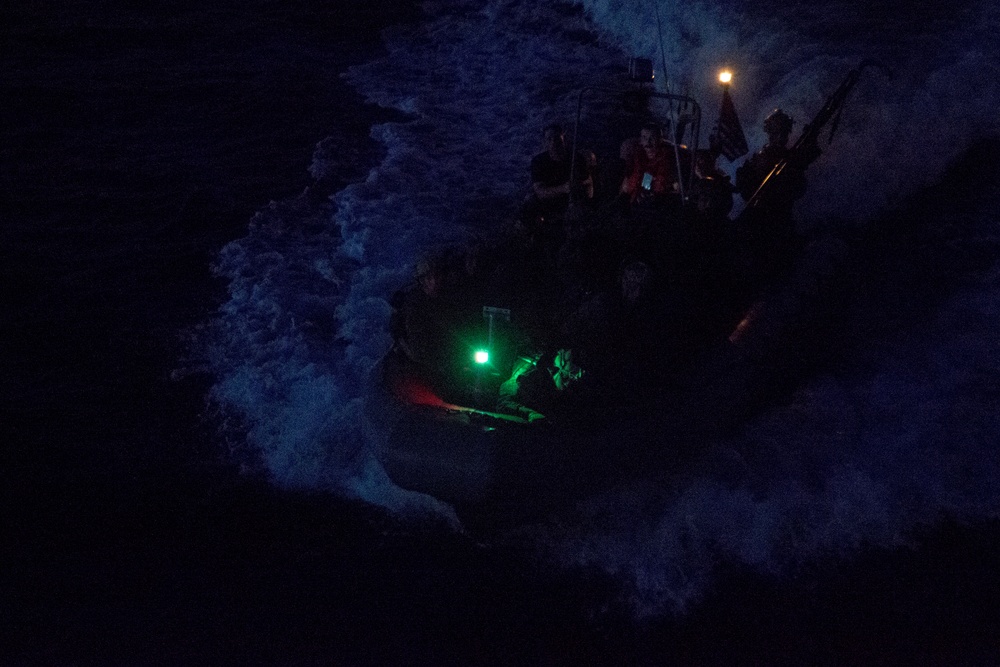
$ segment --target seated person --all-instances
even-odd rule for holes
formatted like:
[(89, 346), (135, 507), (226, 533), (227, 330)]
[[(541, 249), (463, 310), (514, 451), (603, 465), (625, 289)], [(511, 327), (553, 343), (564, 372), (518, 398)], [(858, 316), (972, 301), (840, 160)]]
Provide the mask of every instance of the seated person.
[(416, 284), (396, 293), (392, 300), (393, 311), (390, 321), (390, 333), (393, 339), (393, 351), (407, 361), (422, 376), (433, 383), (445, 380), (454, 369), (450, 368), (454, 331), (460, 314), (454, 306), (444, 295), (444, 276), (439, 262), (433, 259), (425, 258), (417, 262), (415, 269)]
[[(545, 150), (534, 157), (531, 162), (531, 192), (526, 202), (524, 219), (530, 223), (540, 219), (559, 218), (565, 214), (572, 198), (574, 201), (591, 200), (594, 194), (592, 171), (593, 155), (578, 151), (574, 162), (565, 140), (565, 133), (560, 125), (553, 124), (546, 127), (543, 132)], [(571, 168), (575, 173), (575, 183), (571, 184)]]
[[(530, 422), (546, 417), (539, 410), (549, 412), (559, 406), (574, 383), (583, 377), (584, 371), (574, 364), (572, 351), (568, 349), (560, 349), (552, 356), (539, 353), (518, 357), (514, 364), (510, 377), (500, 386), (497, 407), (500, 411), (519, 416)], [(551, 364), (545, 362), (551, 359)]]
[[(675, 200), (679, 205), (680, 183), (677, 167), (677, 153), (673, 144), (663, 140), (661, 128), (655, 124), (646, 124), (641, 128), (637, 144), (633, 142), (623, 143), (621, 156), (626, 162), (625, 175), (620, 188), (620, 193), (627, 196), (631, 203)], [(682, 165), (686, 160), (687, 150), (683, 148)]]

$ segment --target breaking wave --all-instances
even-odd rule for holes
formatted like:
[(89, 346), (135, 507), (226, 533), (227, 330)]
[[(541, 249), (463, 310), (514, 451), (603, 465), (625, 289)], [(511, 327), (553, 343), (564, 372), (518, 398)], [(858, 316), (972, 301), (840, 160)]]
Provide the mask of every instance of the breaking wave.
[[(371, 127), (386, 155), (365, 177), (318, 204), (307, 193), (259, 211), (245, 237), (226, 246), (215, 268), (231, 284), (215, 324), (210, 357), (218, 378), (213, 399), (241, 420), (250, 447), (275, 485), (334, 491), (400, 512), (455, 518), (447, 504), (394, 486), (377, 461), (392, 415), (372, 408), (373, 373), (388, 347), (389, 297), (404, 282), (420, 254), (469, 237), (488, 235), (508, 224), (527, 185), (527, 165), (546, 122), (572, 122), (581, 86), (615, 82), (630, 54), (666, 63), (666, 85), (700, 99), (710, 124), (720, 94), (712, 79), (721, 64), (735, 69), (733, 93), (751, 145), (762, 144), (760, 121), (775, 106), (790, 112), (800, 129), (849, 70), (868, 57), (883, 63), (854, 90), (835, 139), (810, 172), (810, 191), (798, 211), (804, 225), (867, 225), (904, 206), (982, 138), (998, 134), (997, 7), (969, 1), (947, 12), (931, 7), (872, 8), (862, 3), (750, 3), (631, 3), (591, 0), (571, 4), (494, 1), (426, 3), (424, 22), (386, 31), (386, 56), (349, 70), (345, 75), (370, 101), (406, 114), (406, 119)], [(626, 581), (636, 610), (644, 614), (682, 608), (704, 590), (718, 561), (728, 559), (775, 572), (823, 554), (848, 554), (861, 543), (896, 544), (918, 525), (947, 516), (966, 518), (995, 516), (1000, 464), (990, 450), (999, 425), (991, 380), (1000, 368), (995, 339), (1000, 320), (1000, 270), (994, 265), (972, 271), (934, 311), (882, 337), (869, 335), (838, 374), (821, 374), (806, 380), (788, 403), (765, 410), (736, 436), (705, 444), (705, 462), (669, 479), (643, 480), (587, 500), (572, 521), (520, 527), (505, 537), (528, 541), (563, 566), (594, 565)], [(962, 221), (915, 217), (913, 225), (927, 231), (959, 228), (954, 244), (989, 248), (998, 240), (995, 215), (1000, 199), (995, 191), (979, 197)], [(319, 181), (341, 161), (335, 135), (318, 145), (311, 173)], [(861, 310), (859, 330), (879, 315)]]

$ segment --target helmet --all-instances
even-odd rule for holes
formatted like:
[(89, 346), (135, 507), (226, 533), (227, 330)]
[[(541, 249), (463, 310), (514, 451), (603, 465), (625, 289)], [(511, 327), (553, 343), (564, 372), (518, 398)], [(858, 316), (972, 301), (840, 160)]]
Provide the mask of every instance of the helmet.
[(766, 117), (763, 124), (765, 131), (769, 133), (773, 132), (790, 133), (794, 120), (779, 108), (777, 108)]

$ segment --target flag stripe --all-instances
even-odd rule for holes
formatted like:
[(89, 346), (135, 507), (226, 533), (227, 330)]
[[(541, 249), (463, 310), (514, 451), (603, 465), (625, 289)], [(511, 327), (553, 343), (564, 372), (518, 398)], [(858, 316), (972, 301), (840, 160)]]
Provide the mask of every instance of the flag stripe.
[(748, 153), (749, 149), (735, 107), (729, 94), (728, 87), (723, 92), (723, 97), (718, 120), (710, 138), (710, 142), (713, 148), (723, 155), (731, 162)]

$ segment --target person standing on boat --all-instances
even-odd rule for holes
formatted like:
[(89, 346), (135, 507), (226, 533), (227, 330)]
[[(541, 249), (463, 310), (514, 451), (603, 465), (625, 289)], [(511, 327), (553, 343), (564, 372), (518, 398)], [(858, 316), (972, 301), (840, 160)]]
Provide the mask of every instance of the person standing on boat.
[(768, 137), (767, 143), (747, 160), (736, 172), (736, 189), (748, 203), (780, 161), (787, 160), (789, 165), (783, 171), (779, 182), (771, 186), (777, 191), (770, 194), (767, 199), (771, 205), (778, 204), (789, 207), (806, 192), (805, 168), (819, 156), (819, 150), (813, 143), (802, 155), (793, 155), (788, 143), (794, 120), (779, 108), (768, 115), (763, 124), (764, 129)]
[[(767, 116), (763, 125), (768, 137), (767, 143), (736, 171), (736, 189), (748, 204), (743, 216), (746, 222), (743, 233), (747, 235), (747, 248), (762, 280), (766, 283), (787, 269), (801, 241), (797, 236), (792, 211), (793, 205), (806, 191), (805, 169), (821, 154), (815, 143), (806, 144), (794, 151), (787, 146), (794, 120), (779, 108)], [(780, 174), (772, 173), (781, 164)]]

